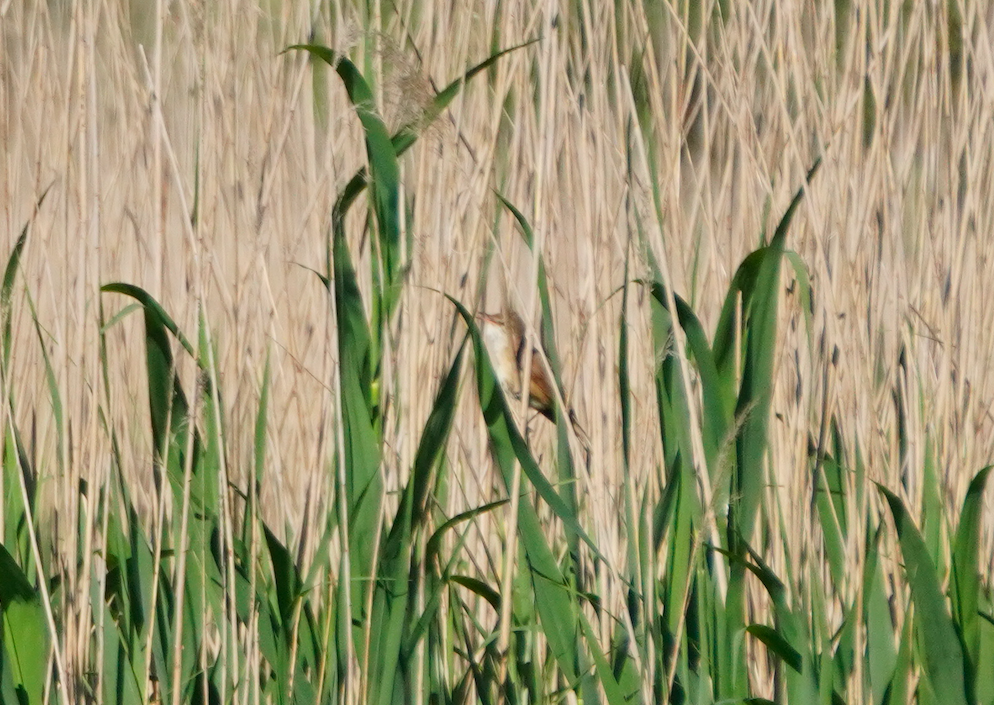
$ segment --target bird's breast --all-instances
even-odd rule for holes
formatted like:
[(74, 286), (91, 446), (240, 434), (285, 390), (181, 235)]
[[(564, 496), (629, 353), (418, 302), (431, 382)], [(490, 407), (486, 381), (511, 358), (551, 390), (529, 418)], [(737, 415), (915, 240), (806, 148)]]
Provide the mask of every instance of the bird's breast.
[(512, 393), (516, 395), (520, 394), (520, 379), (514, 354), (506, 333), (497, 325), (488, 321), (482, 326), (483, 339), (499, 382)]

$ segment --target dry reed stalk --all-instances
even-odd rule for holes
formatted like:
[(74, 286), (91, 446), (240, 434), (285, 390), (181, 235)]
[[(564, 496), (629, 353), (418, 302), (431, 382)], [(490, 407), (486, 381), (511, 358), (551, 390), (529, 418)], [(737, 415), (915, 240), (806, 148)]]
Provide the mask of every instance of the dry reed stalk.
[[(865, 46), (837, 27), (830, 5), (758, 2), (732, 7), (715, 41), (716, 15), (683, 23), (668, 4), (657, 14), (630, 2), (609, 13), (596, 2), (558, 8), (554, 18), (514, 1), (497, 18), (465, 3), (402, 3), (400, 16), (378, 4), (376, 28), (352, 38), (360, 49), (385, 41), (418, 47), (423, 64), (406, 51), (374, 52), (386, 113), (402, 114), (412, 86), (440, 85), (486, 53), (495, 30), (505, 46), (542, 35), (540, 48), (497, 65), (490, 78), (469, 84), (435, 130), (404, 161), (406, 203), (412, 205), (409, 282), (473, 301), (484, 278), (483, 253), (490, 246), (516, 300), (534, 302), (536, 265), (506, 216), (496, 223), (492, 187), (527, 209), (541, 237), (570, 398), (593, 439), (591, 473), (581, 478), (589, 520), (608, 559), (623, 563), (625, 540), (612, 520), (622, 487), (617, 393), (617, 299), (626, 251), (634, 239), (638, 275), (647, 274), (646, 252), (667, 264), (669, 280), (713, 329), (731, 272), (780, 212), (814, 155), (826, 161), (788, 242), (809, 265), (817, 299), (809, 323), (795, 298), (783, 306), (769, 469), (769, 505), (779, 507), (788, 541), (767, 559), (796, 570), (822, 552), (809, 508), (812, 478), (798, 476), (823, 409), (839, 415), (872, 476), (922, 506), (921, 467), (932, 452), (947, 505), (956, 512), (972, 473), (994, 457), (993, 307), (988, 304), (994, 229), (994, 108), (983, 89), (994, 70), (990, 14), (982, 2), (962, 4), (972, 52), (956, 86), (942, 59), (950, 41), (921, 8), (884, 17), (877, 3), (860, 3)], [(111, 448), (97, 415), (101, 409), (122, 442), (121, 458), (145, 522), (154, 527), (158, 499), (148, 471), (152, 454), (142, 379), (141, 326), (133, 318), (108, 330), (109, 381), (100, 376), (98, 285), (119, 279), (147, 287), (189, 333), (203, 305), (217, 340), (217, 372), (225, 384), (232, 483), (246, 485), (252, 453), (252, 416), (265, 356), (273, 357), (269, 457), (262, 504), (276, 524), (300, 530), (305, 489), (315, 487), (317, 512), (328, 512), (338, 412), (331, 391), (336, 359), (328, 300), (315, 277), (297, 264), (324, 270), (327, 218), (335, 192), (366, 159), (356, 121), (334, 76), (277, 53), (315, 28), (320, 36), (342, 36), (343, 27), (290, 10), (278, 16), (245, 2), (211, 14), (181, 1), (158, 5), (158, 20), (147, 26), (127, 3), (104, 2), (105, 14), (69, 11), (60, 4), (10, 3), (0, 30), (0, 133), (6, 250), (10, 249), (41, 188), (55, 184), (34, 224), (20, 272), (34, 301), (67, 413), (61, 428), (51, 414), (36, 333), (17, 290), (11, 384), (19, 427), (36, 429), (33, 456), (46, 475), (42, 516), (52, 515), (62, 542), (49, 549), (75, 556), (81, 506), (75, 498), (79, 479), (103, 487)], [(398, 350), (383, 394), (398, 411), (386, 436), (392, 487), (399, 486), (430, 408), (433, 389), (457, 343), (448, 302), (412, 285), (393, 333)], [(464, 399), (449, 456), (461, 483), (443, 509), (449, 515), (498, 497), (477, 407)], [(637, 486), (658, 494), (661, 456), (650, 365), (633, 365)], [(628, 316), (634, 361), (653, 359), (646, 298), (636, 290)], [(638, 118), (617, 84), (631, 74), (647, 146), (626, 166), (627, 132)], [(364, 294), (370, 292), (370, 245), (357, 212), (347, 222)], [(499, 556), (503, 522), (484, 516), (471, 541), (475, 551)], [(605, 578), (605, 605), (623, 605), (624, 586)], [(79, 539), (88, 557), (106, 540), (106, 527)], [(551, 456), (554, 437), (536, 428), (535, 447)], [(333, 15), (361, 27), (363, 20), (335, 2)], [(982, 538), (990, 554), (994, 519), (986, 512)], [(195, 370), (181, 360), (179, 375), (190, 389)], [(104, 295), (104, 316), (113, 316), (121, 302)], [(83, 659), (80, 644), (65, 644), (65, 658)], [(906, 443), (896, 436), (898, 414), (906, 417)], [(138, 45), (151, 52), (147, 82)], [(635, 216), (647, 227), (644, 242), (635, 236)]]

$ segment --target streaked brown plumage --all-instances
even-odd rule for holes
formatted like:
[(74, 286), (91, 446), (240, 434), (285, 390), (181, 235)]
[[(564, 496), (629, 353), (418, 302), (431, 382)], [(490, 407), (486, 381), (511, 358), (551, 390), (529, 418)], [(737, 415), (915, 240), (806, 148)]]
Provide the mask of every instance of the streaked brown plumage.
[[(518, 399), (522, 389), (521, 377), (525, 361), (525, 326), (520, 316), (512, 309), (505, 309), (499, 314), (479, 313), (478, 318), (481, 322), (481, 333), (500, 384)], [(537, 350), (533, 346), (529, 385), (529, 406), (556, 423), (554, 381), (547, 372)], [(570, 407), (567, 414), (579, 439), (589, 452), (589, 442), (573, 411)]]
[[(498, 314), (477, 314), (482, 323), (483, 337), (500, 383), (516, 397), (520, 399), (522, 369), (525, 362), (525, 326), (519, 315), (512, 310), (506, 309)], [(533, 349), (529, 388), (529, 406), (551, 420), (555, 421), (554, 404), (555, 406), (552, 384), (537, 351)]]

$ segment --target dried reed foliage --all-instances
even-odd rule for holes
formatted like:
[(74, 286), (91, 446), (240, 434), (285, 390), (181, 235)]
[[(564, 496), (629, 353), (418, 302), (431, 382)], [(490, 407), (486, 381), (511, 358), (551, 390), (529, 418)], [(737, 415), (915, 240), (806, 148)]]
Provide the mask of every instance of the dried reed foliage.
[[(704, 15), (682, 16), (676, 4), (524, 3), (420, 3), (379, 4), (369, 18), (347, 4), (322, 5), (312, 16), (306, 4), (98, 3), (6, 3), (0, 30), (0, 129), (4, 247), (10, 249), (41, 190), (52, 187), (32, 226), (15, 303), (13, 398), (21, 427), (29, 428), (62, 552), (75, 556), (78, 519), (77, 479), (103, 483), (111, 450), (98, 410), (117, 431), (140, 505), (150, 514), (157, 501), (152, 484), (139, 318), (132, 316), (110, 330), (105, 382), (97, 331), (123, 304), (97, 289), (118, 279), (147, 288), (189, 333), (202, 310), (217, 340), (234, 481), (244, 483), (251, 454), (252, 425), (263, 366), (273, 356), (267, 511), (299, 533), (305, 517), (327, 511), (335, 425), (333, 332), (329, 303), (310, 267), (324, 271), (329, 211), (336, 192), (365, 158), (360, 130), (335, 75), (281, 49), (310, 35), (352, 54), (376, 84), (384, 115), (398, 121), (493, 47), (542, 38), (472, 83), (402, 163), (411, 267), (383, 396), (392, 410), (385, 461), (391, 487), (410, 464), (438, 380), (462, 334), (440, 289), (470, 304), (495, 305), (505, 290), (522, 310), (533, 305), (533, 261), (491, 192), (498, 189), (529, 216), (548, 268), (571, 402), (593, 439), (593, 458), (583, 486), (588, 521), (607, 555), (625, 555), (617, 517), (621, 471), (617, 379), (617, 331), (625, 256), (630, 251), (636, 275), (646, 275), (649, 250), (709, 326), (713, 326), (733, 268), (769, 231), (815, 156), (825, 160), (787, 242), (808, 264), (816, 296), (809, 331), (797, 298), (785, 298), (769, 465), (771, 506), (777, 507), (793, 552), (770, 561), (796, 567), (819, 553), (810, 514), (811, 480), (799, 471), (827, 413), (837, 415), (850, 448), (859, 450), (870, 476), (921, 502), (921, 468), (931, 452), (951, 511), (959, 506), (971, 474), (994, 456), (993, 306), (989, 305), (994, 225), (994, 107), (985, 88), (994, 78), (992, 10), (985, 2), (961, 4), (962, 35), (951, 34), (947, 8), (856, 3), (837, 16), (831, 3), (777, 2), (708, 5)], [(639, 293), (625, 314), (634, 345), (635, 473), (645, 491), (658, 492), (659, 449), (646, 295)], [(462, 483), (449, 494), (450, 514), (497, 495), (479, 414), (468, 392), (448, 453)], [(36, 305), (65, 409), (62, 435), (55, 427), (26, 296)], [(371, 253), (361, 214), (348, 221), (354, 257), (366, 264)], [(532, 420), (533, 444), (551, 454), (552, 434)], [(482, 519), (479, 540), (493, 552), (501, 544)], [(983, 529), (991, 546), (991, 511)]]

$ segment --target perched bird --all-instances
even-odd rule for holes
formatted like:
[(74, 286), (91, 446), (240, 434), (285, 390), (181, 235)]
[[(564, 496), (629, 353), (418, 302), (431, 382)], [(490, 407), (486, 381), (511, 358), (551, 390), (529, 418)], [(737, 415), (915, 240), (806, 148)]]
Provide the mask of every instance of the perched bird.
[[(521, 381), (526, 354), (525, 326), (520, 316), (513, 310), (506, 308), (499, 314), (478, 313), (483, 341), (487, 348), (494, 370), (501, 385), (518, 399), (524, 386)], [(529, 405), (551, 421), (556, 422), (554, 380), (547, 372), (537, 350), (533, 347), (528, 389)], [(589, 445), (586, 434), (580, 426), (571, 407), (567, 413), (578, 437), (585, 447)]]
[[(478, 317), (482, 323), (481, 332), (499, 382), (517, 398), (520, 398), (522, 387), (521, 378), (525, 361), (525, 326), (519, 315), (511, 309), (504, 309), (501, 313), (495, 314), (480, 313)], [(554, 398), (552, 384), (539, 358), (538, 352), (533, 348), (529, 390), (529, 406), (551, 420), (555, 420)]]

